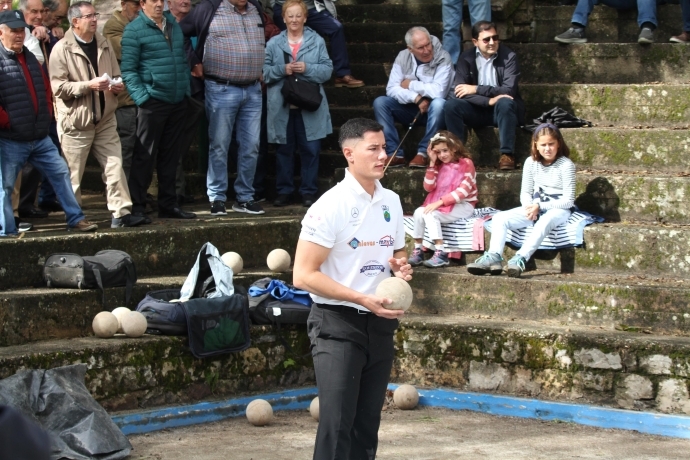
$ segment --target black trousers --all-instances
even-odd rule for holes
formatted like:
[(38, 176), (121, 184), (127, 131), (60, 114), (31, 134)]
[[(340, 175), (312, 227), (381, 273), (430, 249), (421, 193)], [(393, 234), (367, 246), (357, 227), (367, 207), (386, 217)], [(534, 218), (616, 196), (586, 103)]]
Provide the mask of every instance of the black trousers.
[(158, 203), (159, 211), (169, 211), (177, 207), (176, 190), (175, 186), (177, 165), (183, 149), (181, 138), (184, 134), (187, 122), (187, 98), (176, 104), (172, 104), (151, 98), (139, 107), (137, 114), (137, 139), (132, 160), (132, 166), (128, 183), (133, 205), (132, 212), (144, 212), (146, 204), (146, 194), (152, 180), (154, 165), (157, 169), (158, 189)]
[(360, 314), (353, 308), (345, 306), (313, 305), (308, 321), (308, 329), (318, 388), (320, 415), (313, 460), (375, 460), (381, 414), (394, 357), (394, 334), (399, 321), (382, 318), (372, 314)]

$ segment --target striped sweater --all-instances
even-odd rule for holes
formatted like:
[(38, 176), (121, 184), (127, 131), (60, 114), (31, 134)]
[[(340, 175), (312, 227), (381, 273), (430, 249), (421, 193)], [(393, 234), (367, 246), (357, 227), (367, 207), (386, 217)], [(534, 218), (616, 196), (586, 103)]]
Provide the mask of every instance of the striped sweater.
[(569, 209), (574, 206), (575, 198), (575, 165), (571, 160), (565, 157), (560, 157), (553, 163), (547, 166), (535, 161), (530, 157), (524, 162), (520, 200), (523, 206), (538, 203), (541, 210), (545, 211), (551, 209)]
[(475, 205), (478, 199), (475, 168), (471, 160), (467, 158), (463, 158), (456, 162), (444, 164), (427, 168), (424, 180), (424, 189), (429, 193), (423, 205), (426, 205), (439, 200), (443, 200), (443, 207), (438, 209), (443, 212), (449, 212), (456, 203), (465, 202)]

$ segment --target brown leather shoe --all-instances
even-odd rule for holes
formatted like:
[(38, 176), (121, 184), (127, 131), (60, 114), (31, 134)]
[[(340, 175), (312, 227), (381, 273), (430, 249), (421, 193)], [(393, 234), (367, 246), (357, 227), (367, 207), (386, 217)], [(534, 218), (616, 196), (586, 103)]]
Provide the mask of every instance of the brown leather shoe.
[(668, 40), (671, 42), (675, 43), (690, 44), (690, 32), (688, 31), (683, 31), (680, 35), (674, 36), (673, 36)]
[(97, 224), (89, 222), (88, 220), (84, 219), (83, 219), (73, 226), (68, 228), (68, 230), (73, 231), (87, 232), (96, 231), (98, 227)]
[(337, 77), (335, 80), (335, 87), (339, 87), (356, 88), (364, 86), (366, 84), (362, 80), (358, 80), (351, 75), (347, 75), (342, 77)]
[(409, 168), (425, 168), (427, 167), (428, 159), (422, 155), (418, 154), (410, 161), (409, 165), (408, 163)]
[(505, 154), (502, 154), (499, 161), (499, 165), (498, 165), (500, 170), (513, 170), (516, 168), (515, 161), (513, 157)]
[(390, 163), (388, 164), (388, 168), (397, 168), (402, 167), (406, 165), (406, 160), (402, 157), (395, 156), (391, 161), (389, 157), (386, 161), (390, 160)]

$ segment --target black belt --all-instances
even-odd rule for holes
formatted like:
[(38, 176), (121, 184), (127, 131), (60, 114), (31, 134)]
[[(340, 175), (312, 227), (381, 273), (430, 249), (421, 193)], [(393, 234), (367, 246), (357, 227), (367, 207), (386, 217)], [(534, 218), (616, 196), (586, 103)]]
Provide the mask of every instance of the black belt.
[(315, 305), (320, 308), (336, 312), (343, 313), (353, 314), (366, 315), (373, 314), (370, 312), (357, 309), (357, 308), (345, 305), (340, 305), (322, 304), (316, 303)]
[(235, 82), (230, 80), (224, 79), (219, 78), (211, 75), (205, 75), (204, 78), (212, 81), (219, 84), (228, 86), (247, 87), (255, 85), (259, 81), (258, 79), (248, 82)]

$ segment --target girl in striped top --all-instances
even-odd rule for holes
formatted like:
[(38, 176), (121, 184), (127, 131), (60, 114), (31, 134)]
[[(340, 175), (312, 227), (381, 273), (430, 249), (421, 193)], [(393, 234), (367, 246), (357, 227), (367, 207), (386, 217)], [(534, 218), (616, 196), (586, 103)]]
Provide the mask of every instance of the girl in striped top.
[[(422, 206), (414, 211), (414, 230), (415, 248), (408, 262), (414, 266), (422, 264), (433, 268), (449, 265), (448, 255), (444, 250), (441, 223), (447, 223), (472, 216), (477, 200), (476, 175), (474, 164), (469, 158), (462, 141), (450, 131), (440, 131), (431, 138), (427, 148), (430, 165), (426, 171), (423, 185), (428, 194)], [(422, 250), (422, 243), (425, 227), (428, 231), (430, 238), (434, 241), (435, 253), (429, 260), (424, 261)]]
[(551, 230), (566, 222), (570, 216), (575, 200), (575, 164), (568, 158), (569, 150), (558, 128), (550, 123), (543, 123), (535, 129), (532, 140), (531, 157), (526, 160), (524, 166), (520, 199), (522, 206), (495, 214), (492, 220), (492, 232), (489, 250), (472, 264), (467, 265), (468, 272), (477, 275), (498, 275), (502, 273), (502, 255), (508, 230), (516, 230), (532, 226), (532, 231), (516, 254), (507, 264), (506, 272), (509, 277), (519, 277), (525, 269), (525, 263), (534, 253)]

